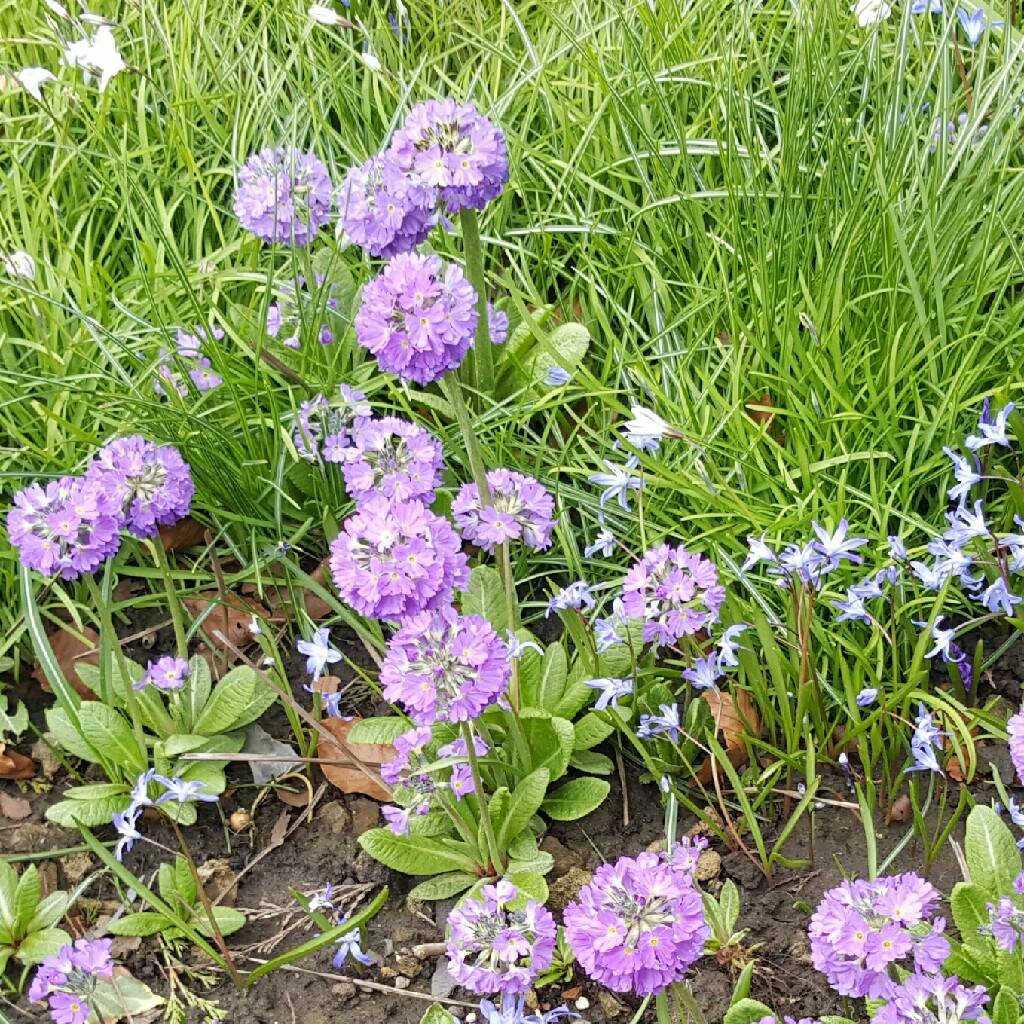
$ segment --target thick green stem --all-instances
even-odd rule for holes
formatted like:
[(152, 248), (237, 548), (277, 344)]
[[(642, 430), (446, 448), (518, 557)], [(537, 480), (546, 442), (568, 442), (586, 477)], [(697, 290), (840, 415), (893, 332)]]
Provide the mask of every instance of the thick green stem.
[(462, 722), (462, 732), (467, 748), (467, 754), (469, 761), (485, 836), (487, 840), (491, 862), (498, 877), (502, 876), (504, 872), (504, 865), (498, 846), (490, 817), (486, 792), (479, 766), (478, 757), (475, 748), (472, 728), (469, 722)]
[(486, 476), (486, 471), (469, 410), (465, 402), (460, 383), (452, 374), (447, 374), (440, 382), (443, 391), (453, 409), (468, 454), (472, 476), (478, 488), (482, 504), (492, 505), (491, 496)]
[(188, 659), (187, 640), (182, 618), (180, 602), (174, 586), (167, 555), (159, 536), (150, 542), (155, 564), (160, 572), (167, 596), (170, 616), (172, 620), (178, 657)]
[(517, 597), (511, 563), (510, 548), (510, 542), (506, 541), (499, 545), (501, 572), (504, 591), (508, 624), (508, 628), (514, 632), (519, 625)]
[(465, 206), (460, 212), (460, 223), (462, 229), (467, 276), (477, 295), (478, 320), (476, 329), (473, 368), (474, 372), (474, 384), (478, 392), (489, 397), (494, 393), (494, 370), (488, 319), (488, 305), (483, 252), (476, 211)]

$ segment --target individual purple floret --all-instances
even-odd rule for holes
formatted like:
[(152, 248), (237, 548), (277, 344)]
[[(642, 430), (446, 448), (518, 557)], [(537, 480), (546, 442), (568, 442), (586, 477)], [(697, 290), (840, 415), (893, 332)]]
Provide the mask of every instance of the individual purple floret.
[(945, 978), (940, 975), (928, 975), (916, 973), (909, 976), (891, 992), (886, 1004), (878, 1009), (873, 1018), (874, 1024), (959, 1024), (964, 1021), (978, 1021), (989, 1024), (989, 1018), (982, 1012), (990, 999), (986, 988), (980, 985), (970, 988), (959, 983), (958, 976)]
[(453, 98), (440, 101), (426, 101), (413, 108), (402, 127), (393, 137), (388, 153), (399, 169), (418, 183), (438, 189), (449, 213), (454, 213), (463, 207), (482, 209), (501, 193), (509, 177), (507, 150), (504, 133), (478, 111), (472, 104), (460, 105)]
[(945, 922), (943, 918), (930, 918), (941, 897), (932, 885), (912, 872), (871, 880), (846, 881), (825, 893), (808, 926), (812, 960), (816, 969), (824, 973), (832, 987), (842, 995), (888, 1000), (899, 987), (897, 969), (933, 973), (938, 971), (951, 949), (943, 933)]
[(309, 461), (316, 461), (319, 457), (330, 462), (341, 462), (344, 457), (343, 452), (352, 442), (369, 418), (372, 411), (362, 392), (354, 390), (345, 383), (339, 386), (340, 399), (331, 402), (323, 394), (301, 403), (296, 418), (293, 441), (300, 457)]
[(402, 620), (421, 611), (444, 607), (450, 602), (455, 589), (464, 589), (469, 579), (466, 556), (460, 551), (460, 540), (448, 521), (432, 513), (420, 501), (390, 502), (382, 495), (367, 500), (345, 523), (342, 531), (331, 544), (330, 569), (335, 585), (343, 598), (360, 614), (387, 620)]
[(1024, 707), (1007, 720), (1008, 742), (1011, 759), (1017, 774), (1018, 781), (1024, 786)]
[(465, 538), (477, 544), (487, 552), (493, 554), (495, 546), (511, 540), (522, 539), (526, 546), (537, 549), (550, 547), (550, 534), (556, 523), (552, 516), (554, 501), (546, 489), (533, 478), (504, 468), (487, 472), (486, 476), (492, 504), (486, 505), (480, 500), (479, 489), (475, 483), (464, 483), (451, 506), (455, 524)]
[[(266, 334), (290, 349), (297, 350), (301, 347), (300, 335), (304, 328), (307, 335), (311, 333), (310, 328), (317, 324), (316, 334), (321, 345), (329, 345), (334, 339), (334, 334), (324, 319), (324, 308), (338, 310), (339, 299), (331, 294), (330, 288), (323, 304), (313, 301), (305, 289), (305, 278), (300, 276), (298, 280), (298, 292), (294, 286), (282, 286), (281, 299), (268, 305), (266, 317)], [(326, 280), (325, 275), (315, 275), (316, 289), (322, 288)]]
[(487, 308), (488, 314), (489, 337), (492, 344), (503, 345), (508, 338), (509, 320), (507, 313), (496, 309), (490, 301)]
[(432, 778), (420, 770), (433, 760), (426, 755), (425, 748), (432, 738), (432, 730), (428, 727), (419, 726), (401, 734), (393, 743), (397, 755), (392, 761), (381, 766), (380, 774), (384, 782), (391, 786), (402, 786), (405, 794), (404, 806), (386, 805), (382, 808), (382, 813), (392, 832), (397, 835), (409, 835), (412, 816), (428, 814), (431, 799), (437, 788)]
[(155, 663), (150, 661), (144, 674), (137, 682), (133, 683), (133, 689), (142, 690), (150, 685), (164, 691), (170, 691), (182, 689), (190, 673), (189, 663), (184, 659), (172, 656), (165, 656), (158, 659)]
[(122, 507), (125, 526), (132, 535), (141, 538), (156, 537), (160, 525), (169, 526), (188, 515), (195, 488), (189, 467), (175, 448), (159, 446), (137, 435), (110, 441), (100, 449), (87, 470), (86, 479), (107, 491)]
[(986, 908), (990, 919), (978, 927), (979, 934), (992, 936), (1001, 948), (1011, 954), (1018, 944), (1024, 944), (1024, 912), (1017, 907), (1012, 898), (1004, 896), (999, 899), (998, 904), (987, 903)]
[(85, 940), (80, 938), (75, 943), (62, 946), (56, 954), (46, 957), (39, 966), (28, 991), (28, 998), (32, 1003), (48, 1000), (50, 1012), (55, 1024), (84, 1024), (91, 1016), (90, 1000), (99, 978), (112, 978), (114, 967), (110, 954), (112, 939)]
[(234, 211), (245, 228), (266, 243), (279, 242), (299, 247), (309, 244), (319, 229), (330, 219), (333, 199), (331, 181), (326, 167), (315, 154), (302, 152), (288, 147), (266, 148), (251, 156), (239, 173), (239, 182), (234, 201)]
[(34, 483), (14, 495), (14, 506), (8, 513), (7, 526), (10, 543), (17, 549), (22, 564), (47, 576), (59, 575), (68, 580), (93, 572), (118, 550), (121, 542), (122, 512), (116, 495), (96, 481), (75, 477), (63, 477), (44, 486)]
[(725, 588), (718, 583), (717, 569), (711, 561), (700, 554), (688, 552), (683, 544), (673, 548), (665, 544), (645, 554), (642, 560), (629, 570), (623, 583), (623, 606), (629, 619), (644, 620), (643, 641), (664, 645), (696, 632), (716, 621), (725, 596)]
[(398, 502), (416, 498), (429, 504), (443, 478), (444, 462), (441, 444), (424, 428), (396, 417), (370, 418), (364, 424), (357, 442), (347, 447), (343, 452), (342, 470), (349, 495), (359, 504), (376, 493)]
[(460, 616), (449, 606), (433, 612), (422, 612), (405, 620), (400, 630), (391, 638), (379, 676), (385, 700), (401, 702), (412, 719), (423, 726), (438, 721), (461, 722), (474, 719), (499, 698), (506, 688), (510, 674), (505, 645), (490, 624), (478, 615)]
[(459, 984), (479, 995), (498, 993), (518, 994), (528, 991), (539, 973), (551, 965), (554, 953), (556, 927), (552, 914), (534, 900), (528, 900), (522, 910), (511, 910), (508, 905), (520, 895), (517, 887), (506, 880), (499, 880), (496, 884), (483, 886), (478, 897), (469, 897), (449, 914), (447, 932), (448, 970)]
[(358, 341), (376, 357), (381, 369), (402, 379), (424, 385), (437, 381), (449, 371), (458, 367), (473, 344), (477, 324), (476, 293), (460, 268), (453, 264), (444, 264), (439, 257), (408, 254), (396, 256), (364, 289), (361, 304), (354, 323)]
[(158, 394), (167, 394), (163, 382), (182, 397), (186, 397), (190, 392), (189, 384), (183, 380), (178, 371), (180, 366), (184, 367), (193, 386), (201, 395), (223, 383), (222, 378), (213, 373), (211, 360), (202, 353), (224, 338), (224, 330), (214, 326), (195, 326), (192, 333), (179, 329), (175, 337), (176, 348), (173, 353), (164, 348), (160, 348), (157, 374), (160, 379), (154, 386)]
[(361, 166), (350, 169), (339, 191), (339, 204), (345, 236), (372, 256), (389, 259), (397, 255), (411, 252), (426, 239), (437, 222), (437, 189), (405, 174), (389, 154), (373, 157)]
[(711, 932), (704, 920), (702, 898), (692, 879), (693, 850), (680, 847), (672, 856), (647, 852), (599, 867), (590, 882), (580, 890), (578, 901), (570, 903), (564, 914), (565, 935), (575, 955), (588, 976), (615, 992), (631, 992), (641, 996), (652, 995), (683, 979), (690, 965), (702, 955), (704, 943)]

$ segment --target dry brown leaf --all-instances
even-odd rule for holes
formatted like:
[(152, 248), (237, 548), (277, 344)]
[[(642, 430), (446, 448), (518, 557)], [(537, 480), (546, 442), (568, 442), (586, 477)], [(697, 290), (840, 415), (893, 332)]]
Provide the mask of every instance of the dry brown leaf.
[[(322, 720), (321, 725), (339, 740), (340, 744), (321, 738), (316, 752), (319, 758), (351, 762), (352, 757), (358, 758), (369, 768), (375, 770), (394, 759), (397, 753), (391, 744), (347, 744), (348, 733), (361, 718), (346, 720), (330, 717)], [(368, 775), (357, 765), (353, 763), (342, 765), (321, 765), (325, 776), (330, 783), (343, 792), (363, 794), (377, 800), (388, 802), (391, 798), (390, 790), (380, 781)]]
[(745, 408), (751, 419), (759, 426), (766, 425), (769, 429), (776, 415), (772, 410), (773, 404), (769, 393), (765, 392), (763, 395), (746, 403)]
[[(710, 708), (716, 727), (716, 736), (721, 736), (723, 745), (730, 762), (737, 768), (747, 761), (747, 749), (744, 736), (760, 737), (761, 723), (748, 692), (739, 688), (733, 693), (710, 689), (704, 691), (701, 695)], [(713, 776), (711, 754), (705, 760), (696, 777), (703, 784), (710, 782)]]
[(205, 543), (206, 527), (190, 517), (179, 520), (172, 526), (159, 526), (159, 532), (160, 538), (165, 551), (176, 551), (183, 550)]
[(274, 793), (278, 800), (288, 806), (296, 808), (306, 807), (310, 802), (310, 794), (308, 790), (300, 788), (295, 790), (287, 789), (281, 786), (274, 786)]
[(196, 618), (203, 616), (202, 630), (213, 644), (228, 656), (229, 661), (236, 659), (221, 637), (225, 637), (235, 647), (242, 650), (252, 642), (252, 635), (249, 630), (254, 614), (257, 618), (268, 619), (270, 614), (266, 608), (255, 599), (229, 594), (223, 603), (216, 592), (201, 593), (192, 599), (186, 599), (183, 603), (192, 616)]
[(30, 802), (25, 798), (0, 791), (0, 814), (13, 822), (21, 821), (31, 816), (32, 810)]
[[(96, 696), (80, 679), (76, 670), (78, 664), (99, 665), (99, 634), (90, 627), (83, 627), (80, 635), (58, 628), (49, 633), (47, 638), (65, 678), (75, 691), (85, 700), (96, 700)], [(52, 689), (46, 677), (41, 664), (37, 663), (32, 672), (32, 677), (37, 681), (44, 692), (52, 694)]]
[(272, 849), (282, 845), (287, 834), (290, 823), (290, 816), (287, 811), (283, 811), (276, 821), (269, 837), (266, 849)]
[[(282, 578), (275, 584), (264, 585), (262, 598), (276, 618), (294, 619), (295, 611), (290, 592), (286, 585), (286, 581)], [(302, 603), (306, 614), (312, 621), (318, 622), (332, 614), (335, 610), (324, 600), (311, 590), (305, 589)], [(327, 577), (326, 561), (314, 570), (310, 577), (326, 590), (331, 591)], [(258, 591), (254, 584), (244, 584), (241, 592), (248, 597), (257, 595)]]
[(8, 749), (0, 742), (0, 778), (13, 780), (33, 778), (36, 774), (36, 764), (32, 759)]
[(226, 860), (215, 858), (206, 861), (198, 867), (198, 873), (208, 897), (212, 902), (227, 906), (234, 906), (237, 900), (238, 885), (236, 875)]

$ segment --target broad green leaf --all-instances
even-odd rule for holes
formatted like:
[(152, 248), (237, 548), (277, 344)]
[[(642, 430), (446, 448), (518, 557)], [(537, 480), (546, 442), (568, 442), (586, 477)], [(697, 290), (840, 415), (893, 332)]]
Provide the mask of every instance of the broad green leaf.
[(142, 1014), (163, 1004), (165, 1000), (151, 991), (145, 984), (130, 976), (116, 976), (110, 979), (99, 979), (91, 997), (92, 1006), (99, 1018), (117, 1020)]
[(117, 796), (106, 796), (88, 795), (87, 790), (106, 788), (99, 786), (95, 787), (85, 787), (66, 793), (65, 797), (71, 797), (72, 792), (82, 794), (82, 797), (66, 799), (50, 807), (46, 813), (47, 820), (66, 828), (75, 828), (80, 824), (90, 828), (102, 825), (110, 825), (114, 815), (123, 812), (127, 807), (130, 801), (127, 790), (120, 786), (121, 794)]
[(410, 724), (407, 720), (389, 715), (388, 717), (373, 717), (365, 719), (356, 723), (349, 732), (347, 737), (350, 742), (364, 744), (392, 744), (398, 737), (411, 728)]
[(615, 769), (614, 764), (610, 758), (603, 754), (592, 750), (574, 751), (569, 762), (570, 766), (580, 771), (595, 775), (611, 775)]
[(506, 866), (506, 874), (532, 873), (543, 876), (549, 873), (554, 866), (554, 857), (546, 851), (539, 850), (528, 860), (510, 859)]
[(992, 1024), (1017, 1024), (1020, 1012), (1020, 1005), (1014, 993), (1004, 985), (1000, 988), (995, 997), (988, 1015)]
[(212, 691), (212, 675), (210, 667), (206, 660), (198, 655), (189, 660), (189, 677), (185, 687), (179, 695), (180, 704), (184, 711), (186, 728), (193, 731), (200, 716), (208, 701)]
[(436, 900), (449, 898), (463, 892), (475, 883), (478, 879), (475, 875), (463, 872), (452, 872), (430, 878), (416, 885), (409, 893), (409, 898), (420, 900)]
[(48, 731), (53, 735), (57, 745), (68, 754), (89, 762), (97, 762), (99, 759), (96, 752), (83, 736), (74, 726), (69, 719), (67, 714), (62, 708), (54, 707), (45, 712)]
[(530, 871), (518, 871), (505, 874), (506, 879), (517, 887), (519, 891), (517, 898), (510, 904), (513, 909), (522, 909), (528, 900), (535, 900), (541, 904), (545, 903), (549, 894), (548, 886), (541, 874)]
[(579, 751), (589, 750), (601, 743), (616, 730), (614, 725), (606, 720), (601, 714), (590, 712), (575, 723), (574, 750)]
[(1013, 892), (1013, 882), (1021, 872), (1021, 854), (1008, 827), (990, 807), (978, 804), (969, 814), (966, 827), (965, 854), (972, 882), (978, 885), (990, 902), (996, 902), (1001, 895)]
[(414, 836), (423, 836), (432, 837), (445, 836), (451, 834), (453, 827), (451, 820), (444, 811), (429, 812), (424, 815), (412, 815), (409, 822), (410, 834)]
[(6, 694), (0, 693), (0, 741), (12, 738), (17, 738), (28, 728), (29, 722), (28, 710), (23, 703), (18, 703), (11, 713), (8, 709), (8, 698)]
[(530, 828), (525, 828), (510, 841), (507, 847), (507, 852), (510, 859), (524, 861), (533, 860), (538, 854), (538, 847), (537, 838)]
[(420, 1024), (457, 1024), (456, 1018), (448, 1011), (438, 1004), (432, 1004), (426, 1011), (421, 1019)]
[(724, 931), (730, 937), (735, 931), (740, 911), (740, 901), (737, 887), (731, 879), (727, 879), (723, 886), (718, 898)]
[(245, 665), (235, 667), (215, 686), (209, 700), (196, 721), (193, 731), (202, 735), (211, 736), (239, 729), (253, 721), (273, 705), (277, 697), (274, 691), (258, 677), (252, 669)]
[(508, 848), (510, 842), (525, 829), (540, 807), (545, 795), (550, 779), (550, 772), (544, 767), (537, 769), (518, 782), (510, 796), (505, 816), (496, 827), (496, 837), (499, 849), (504, 850)]
[(371, 829), (358, 838), (359, 845), (377, 860), (386, 866), (410, 875), (433, 875), (456, 871), (475, 873), (478, 866), (472, 858), (449, 848), (437, 840), (425, 837), (410, 837), (396, 836), (387, 828)]
[[(562, 697), (568, 672), (566, 653), (560, 642), (548, 646), (539, 666), (539, 673), (532, 673), (525, 679), (520, 676), (520, 694), (522, 707), (538, 708), (552, 715), (555, 706)], [(535, 652), (526, 652), (536, 658)]]
[(39, 964), (47, 957), (55, 955), (61, 947), (71, 942), (71, 938), (64, 930), (56, 928), (49, 928), (34, 932), (26, 937), (17, 950), (15, 958), (24, 964)]
[(26, 928), (27, 933), (50, 928), (66, 914), (69, 908), (71, 896), (67, 893), (59, 891), (50, 894), (42, 899), (38, 904), (33, 915)]
[(578, 778), (567, 783), (550, 793), (541, 805), (541, 811), (554, 820), (569, 821), (581, 818), (597, 809), (607, 798), (610, 791), (610, 784), (603, 779), (587, 778)]
[[(970, 945), (979, 945), (981, 939), (977, 929), (990, 919), (986, 908), (987, 900), (985, 892), (976, 884), (960, 882), (955, 885), (950, 898), (950, 903), (954, 921), (962, 939)], [(984, 940), (987, 948), (988, 940)]]
[(500, 573), (491, 566), (479, 565), (472, 569), (468, 586), (462, 600), (462, 614), (467, 615), (479, 615), (491, 624), (500, 637), (504, 637), (505, 632), (509, 625), (505, 595)]
[(964, 945), (954, 945), (950, 955), (943, 964), (943, 970), (950, 975), (956, 974), (963, 983), (981, 984), (991, 987), (998, 985), (997, 967), (993, 957), (980, 953), (977, 949)]
[(16, 921), (17, 891), (19, 883), (19, 877), (13, 866), (0, 859), (0, 922), (13, 932)]
[(122, 768), (127, 776), (136, 777), (148, 768), (148, 756), (146, 750), (140, 750), (131, 726), (120, 712), (98, 701), (83, 702), (78, 712), (83, 733), (90, 745), (102, 754), (106, 762), (112, 762)]
[(723, 1024), (753, 1024), (767, 1016), (775, 1017), (774, 1012), (764, 1004), (748, 998), (738, 1001), (727, 1010), (723, 1020)]
[[(146, 728), (159, 735), (164, 735), (174, 731), (175, 726), (167, 711), (159, 689), (147, 686), (134, 693), (134, 702), (139, 711), (141, 721)], [(76, 665), (76, 671), (83, 683), (99, 696), (101, 689), (101, 673), (97, 666), (86, 664)], [(111, 679), (111, 705), (121, 709), (126, 708), (126, 694), (119, 666), (115, 666), (112, 670)], [(144, 669), (135, 662), (128, 662), (128, 670), (133, 682), (137, 682), (144, 674)]]
[[(248, 922), (245, 914), (235, 908), (220, 906), (214, 906), (213, 911), (213, 916), (218, 928), (223, 935), (230, 935), (240, 930)], [(204, 935), (212, 936), (212, 931), (209, 927), (205, 911), (199, 907), (198, 912), (200, 929)]]
[(106, 929), (108, 933), (113, 935), (146, 937), (163, 931), (169, 924), (168, 919), (162, 914), (152, 911), (147, 911), (128, 915), (109, 924)]
[(173, 868), (173, 883), (175, 891), (188, 905), (195, 905), (198, 898), (198, 890), (187, 861), (183, 856), (176, 856)]
[(555, 718), (528, 708), (532, 715), (525, 710), (521, 720), (534, 768), (546, 767), (550, 774), (550, 781), (555, 781), (564, 774), (571, 756), (574, 733), (572, 723), (563, 718)]
[(16, 933), (26, 934), (28, 924), (35, 914), (41, 899), (42, 891), (42, 885), (38, 868), (33, 864), (29, 864), (23, 871), (18, 883), (15, 895), (14, 916)]
[(751, 985), (753, 978), (755, 966), (755, 962), (752, 958), (742, 970), (736, 982), (730, 1002), (730, 1006), (735, 1006), (742, 1000), (748, 998)]

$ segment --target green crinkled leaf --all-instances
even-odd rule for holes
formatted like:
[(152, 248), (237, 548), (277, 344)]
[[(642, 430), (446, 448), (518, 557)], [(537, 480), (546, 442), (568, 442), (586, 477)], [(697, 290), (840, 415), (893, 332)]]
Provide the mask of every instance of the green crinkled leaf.
[(775, 1016), (773, 1011), (766, 1005), (755, 1000), (747, 998), (739, 1001), (728, 1009), (723, 1019), (723, 1024), (754, 1024), (766, 1016)]
[(610, 758), (598, 752), (590, 750), (574, 751), (568, 764), (579, 771), (594, 775), (611, 775), (615, 770), (614, 764)]
[(189, 675), (186, 685), (178, 696), (185, 713), (185, 723), (189, 731), (193, 730), (210, 697), (212, 690), (212, 675), (210, 667), (205, 659), (197, 655), (189, 660)]
[[(235, 908), (220, 906), (214, 906), (213, 911), (213, 917), (222, 935), (230, 935), (242, 929), (247, 921), (245, 914)], [(199, 922), (200, 930), (204, 935), (212, 936), (212, 931), (209, 927), (205, 913), (200, 907), (199, 912)]]
[(52, 734), (58, 746), (67, 753), (74, 757), (90, 762), (95, 762), (99, 760), (97, 754), (71, 722), (63, 709), (54, 706), (46, 712), (47, 730)]
[(140, 750), (131, 726), (120, 712), (98, 701), (84, 702), (78, 712), (83, 734), (91, 746), (101, 752), (106, 762), (118, 765), (126, 775), (135, 778), (148, 768), (148, 753), (144, 750)]
[(559, 642), (548, 646), (542, 659), (533, 651), (525, 651), (520, 668), (528, 670), (520, 672), (520, 695), (522, 707), (537, 708), (550, 714), (563, 695), (568, 672), (566, 652)]
[(550, 781), (555, 781), (564, 774), (572, 753), (574, 734), (572, 723), (565, 719), (556, 718), (529, 708), (533, 715), (524, 710), (522, 722), (534, 768), (546, 767), (550, 774)]
[(554, 857), (546, 851), (538, 850), (532, 858), (526, 860), (510, 859), (506, 867), (506, 874), (530, 873), (543, 876), (549, 873), (554, 866)]
[(535, 900), (541, 904), (545, 903), (549, 894), (548, 886), (541, 874), (530, 871), (519, 871), (515, 872), (507, 872), (505, 878), (519, 889), (518, 898), (509, 905), (514, 909), (519, 909), (529, 900)]
[(103, 1019), (119, 1020), (132, 1016), (139, 1015), (163, 1004), (165, 1000), (151, 991), (147, 986), (133, 977), (127, 976), (116, 976), (110, 979), (99, 979), (91, 997), (91, 1003), (96, 1015)]
[(513, 860), (528, 861), (535, 859), (538, 854), (538, 841), (531, 829), (525, 828), (508, 843), (507, 850), (508, 857)]
[(38, 904), (32, 917), (26, 927), (26, 932), (30, 933), (50, 928), (63, 918), (69, 909), (70, 897), (66, 892), (59, 891), (50, 894), (42, 899)]
[(347, 738), (349, 742), (364, 744), (392, 744), (398, 737), (411, 728), (410, 724), (407, 720), (393, 716), (368, 718), (356, 723), (349, 732)]
[(978, 932), (979, 926), (988, 922), (989, 917), (986, 907), (988, 901), (984, 891), (977, 885), (960, 881), (953, 889), (950, 899), (951, 908), (954, 921), (961, 936), (968, 944), (975, 945), (982, 939)]
[(992, 1024), (1017, 1024), (1021, 1009), (1020, 1005), (1014, 993), (1004, 985), (996, 994), (989, 1011), (988, 1016)]
[(994, 958), (966, 945), (954, 945), (950, 955), (943, 964), (944, 971), (951, 975), (956, 974), (963, 983), (982, 984), (991, 987), (997, 985), (996, 964)]
[(38, 868), (33, 864), (29, 864), (23, 871), (17, 885), (14, 902), (14, 920), (17, 928), (21, 929), (23, 934), (27, 933), (27, 925), (34, 915), (40, 902), (42, 891), (42, 885)]
[(989, 901), (996, 902), (1001, 895), (1013, 892), (1013, 882), (1021, 872), (1021, 854), (1008, 827), (990, 807), (978, 804), (970, 813), (967, 821), (964, 850), (971, 879), (985, 894)]
[(598, 713), (590, 712), (575, 723), (574, 751), (581, 751), (589, 750), (601, 743), (615, 731), (615, 726)]
[(152, 911), (146, 911), (128, 915), (109, 924), (106, 929), (107, 933), (113, 935), (147, 937), (165, 930), (169, 922), (165, 915)]
[[(66, 828), (75, 828), (80, 824), (90, 828), (102, 825), (110, 825), (113, 815), (123, 812), (128, 806), (130, 800), (126, 787), (87, 786), (65, 792), (66, 799), (50, 807), (46, 813), (47, 820)], [(119, 790), (119, 795), (105, 795), (89, 794), (90, 790), (102, 790), (112, 788)]]
[(410, 837), (396, 836), (387, 828), (370, 829), (358, 838), (359, 845), (377, 860), (386, 866), (410, 875), (433, 875), (457, 871), (475, 874), (477, 865), (473, 858), (428, 837)]
[(509, 625), (504, 589), (499, 572), (491, 566), (479, 565), (472, 569), (468, 586), (462, 600), (462, 614), (467, 615), (479, 615), (491, 624), (499, 636), (503, 637)]
[(731, 936), (735, 931), (740, 911), (740, 901), (737, 887), (731, 879), (727, 879), (723, 885), (718, 898), (718, 902), (723, 926), (725, 933)]
[(277, 698), (276, 693), (256, 675), (250, 667), (243, 665), (234, 668), (217, 684), (196, 722), (193, 731), (198, 734), (211, 736), (239, 729), (253, 721), (271, 707)]
[(19, 877), (13, 866), (0, 859), (0, 924), (13, 931), (16, 921), (16, 900)]
[(421, 1019), (420, 1024), (457, 1024), (456, 1018), (448, 1011), (438, 1004), (432, 1004), (426, 1011)]
[(548, 769), (542, 767), (537, 769), (519, 781), (510, 795), (505, 816), (496, 822), (496, 837), (499, 849), (507, 849), (511, 841), (522, 833), (538, 810), (545, 796), (550, 777)]
[(38, 964), (48, 957), (57, 954), (61, 947), (70, 943), (71, 939), (66, 931), (56, 928), (49, 928), (32, 932), (20, 944), (15, 954), (15, 958), (23, 964), (30, 965)]
[(451, 833), (453, 828), (451, 820), (444, 811), (429, 812), (424, 815), (412, 815), (409, 823), (411, 835), (434, 837), (447, 835)]
[(409, 898), (420, 900), (436, 900), (450, 898), (463, 892), (473, 885), (478, 880), (475, 875), (464, 872), (452, 872), (430, 878), (416, 885), (409, 893)]
[(569, 821), (581, 818), (597, 809), (607, 798), (610, 791), (610, 784), (603, 779), (587, 778), (578, 778), (567, 783), (550, 793), (541, 805), (541, 811), (554, 820)]

